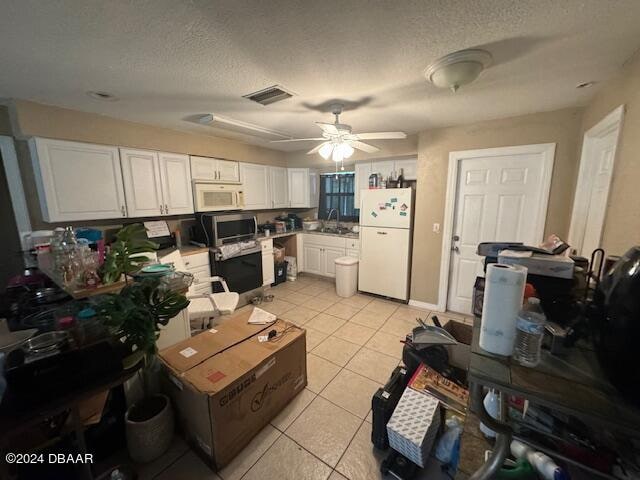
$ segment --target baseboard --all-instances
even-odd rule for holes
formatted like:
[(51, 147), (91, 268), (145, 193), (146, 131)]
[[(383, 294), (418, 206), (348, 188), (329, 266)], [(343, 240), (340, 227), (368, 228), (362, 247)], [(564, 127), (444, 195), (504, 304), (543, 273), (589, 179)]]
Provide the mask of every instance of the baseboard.
[(410, 299), (408, 303), (410, 307), (411, 306), (427, 310), (437, 311), (439, 312), (441, 311), (438, 306), (438, 305), (420, 301)]

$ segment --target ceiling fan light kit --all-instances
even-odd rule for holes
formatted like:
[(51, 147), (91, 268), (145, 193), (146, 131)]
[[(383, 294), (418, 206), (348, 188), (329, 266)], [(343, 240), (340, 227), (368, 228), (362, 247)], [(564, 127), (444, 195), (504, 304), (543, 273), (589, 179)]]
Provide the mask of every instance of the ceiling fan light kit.
[(492, 62), (492, 56), (489, 52), (479, 49), (469, 49), (458, 51), (447, 55), (437, 60), (427, 67), (424, 72), (426, 79), (439, 88), (448, 88), (455, 92), (462, 86), (471, 83), (479, 76), (482, 71), (490, 66)]
[(361, 141), (362, 140), (379, 140), (402, 139), (406, 138), (405, 132), (372, 132), (357, 134), (352, 133), (352, 129), (350, 125), (340, 123), (339, 116), (343, 110), (343, 104), (336, 104), (332, 106), (332, 113), (335, 117), (334, 123), (316, 122), (316, 125), (322, 129), (322, 137), (280, 140), (272, 141), (272, 143), (278, 143), (322, 140), (324, 141), (306, 153), (311, 154), (319, 153), (321, 157), (327, 160), (330, 156), (334, 162), (339, 163), (351, 157), (356, 149), (369, 153), (379, 152), (379, 148)]

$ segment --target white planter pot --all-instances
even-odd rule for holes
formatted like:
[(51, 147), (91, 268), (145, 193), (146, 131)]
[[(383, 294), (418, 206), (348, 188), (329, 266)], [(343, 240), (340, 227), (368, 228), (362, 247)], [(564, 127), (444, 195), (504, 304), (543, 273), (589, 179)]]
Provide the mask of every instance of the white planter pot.
[(147, 463), (161, 456), (170, 446), (174, 432), (174, 416), (170, 400), (167, 396), (160, 394), (155, 394), (136, 403), (128, 409), (125, 417), (127, 445), (130, 457), (137, 463)]

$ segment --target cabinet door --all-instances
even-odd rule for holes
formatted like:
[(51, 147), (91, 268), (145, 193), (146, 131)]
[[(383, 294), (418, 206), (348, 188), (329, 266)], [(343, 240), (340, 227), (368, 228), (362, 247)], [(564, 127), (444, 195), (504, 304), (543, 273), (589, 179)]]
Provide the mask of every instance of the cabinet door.
[(117, 218), (126, 216), (125, 199), (119, 153), (117, 147), (81, 143), (37, 138), (29, 141), (37, 189), (44, 222), (62, 222), (84, 220)]
[(359, 258), (359, 250), (351, 249), (347, 249), (346, 252), (346, 256), (352, 257), (355, 258)]
[(331, 277), (335, 277), (335, 259), (345, 256), (345, 249), (343, 249), (332, 247), (323, 247), (323, 254), (324, 268), (323, 275)]
[(310, 185), (309, 168), (287, 168), (288, 178), (289, 206), (293, 208), (310, 208)]
[(396, 174), (396, 176), (400, 175), (401, 169), (403, 174), (404, 179), (409, 180), (417, 180), (417, 159), (408, 159), (406, 160), (399, 160), (395, 161), (394, 167)]
[(164, 205), (164, 213), (169, 215), (188, 214), (194, 212), (191, 177), (189, 156), (185, 155), (168, 153), (158, 153)]
[(312, 245), (304, 245), (303, 249), (304, 253), (304, 272), (312, 273), (320, 275), (324, 275), (323, 263), (322, 254), (322, 248), (318, 246)]
[(397, 172), (394, 173), (395, 166), (394, 161), (391, 160), (387, 161), (380, 161), (372, 162), (372, 173), (380, 173), (385, 180), (390, 176), (397, 176)]
[(196, 180), (217, 181), (217, 159), (204, 157), (191, 156), (191, 173), (192, 179)]
[(127, 149), (120, 149), (122, 169), (126, 199), (128, 217), (139, 217), (158, 216), (164, 213), (163, 206), (162, 188), (158, 158), (158, 153), (150, 151)]
[(285, 208), (289, 206), (288, 197), (288, 184), (287, 169), (282, 167), (269, 167), (271, 200), (271, 208)]
[(217, 180), (221, 182), (228, 183), (240, 183), (239, 163), (234, 161), (222, 160), (217, 160)]
[(273, 252), (271, 252), (262, 254), (262, 268), (263, 282), (263, 286), (270, 285), (275, 282), (275, 273), (274, 266), (275, 268)]
[(365, 162), (363, 163), (357, 163), (355, 166), (354, 206), (358, 209), (360, 208), (360, 191), (364, 189), (368, 189), (369, 185), (369, 177), (372, 172), (371, 162)]
[(269, 183), (268, 166), (242, 163), (240, 165), (241, 180), (243, 185), (244, 201), (244, 209), (251, 210), (271, 208), (269, 189)]

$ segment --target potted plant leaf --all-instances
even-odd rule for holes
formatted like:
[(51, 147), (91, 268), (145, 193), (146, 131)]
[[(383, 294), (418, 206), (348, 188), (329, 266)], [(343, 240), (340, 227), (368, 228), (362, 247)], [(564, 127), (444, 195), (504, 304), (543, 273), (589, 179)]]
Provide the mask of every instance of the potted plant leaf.
[[(174, 424), (172, 407), (167, 396), (152, 391), (151, 385), (154, 371), (158, 365), (156, 341), (160, 334), (160, 327), (165, 325), (182, 310), (188, 306), (189, 301), (182, 293), (171, 290), (161, 276), (128, 283), (119, 293), (105, 295), (96, 305), (97, 312), (111, 332), (122, 342), (123, 346), (129, 354), (124, 361), (126, 367), (131, 367), (142, 361), (144, 365), (140, 371), (144, 393), (144, 397), (129, 408), (125, 418), (127, 443), (130, 455), (133, 460), (140, 463), (148, 462), (162, 455), (170, 445), (173, 435)], [(141, 230), (127, 226), (118, 233), (116, 243), (121, 242), (110, 251), (116, 249), (118, 258), (112, 259), (109, 267), (105, 271), (112, 272), (113, 278), (119, 279), (123, 273), (126, 277), (135, 272), (135, 263), (126, 257), (132, 253), (148, 252), (149, 245), (137, 242), (136, 237)]]

